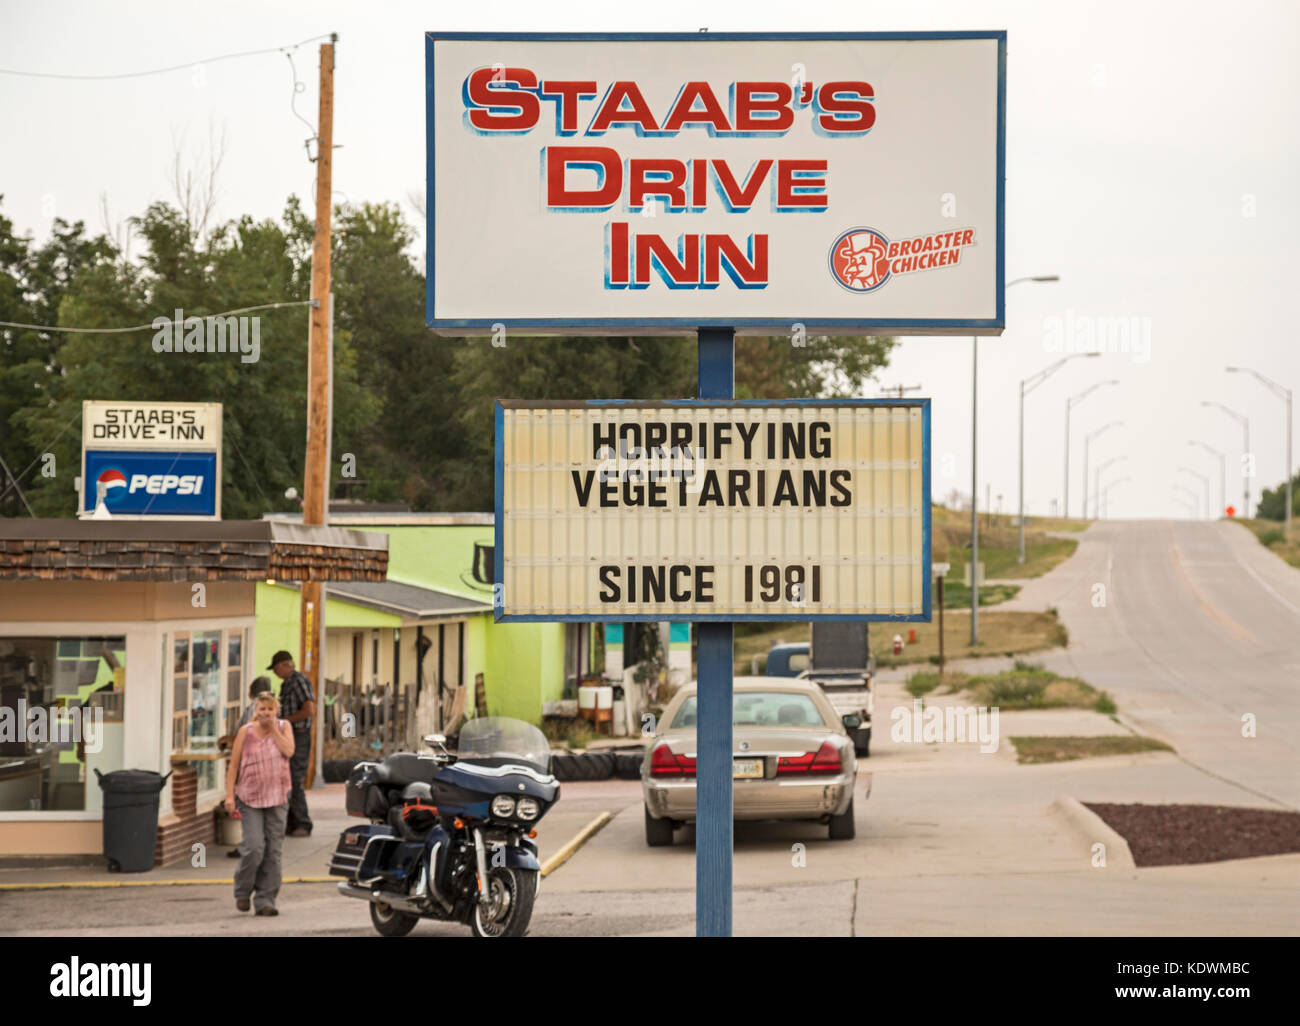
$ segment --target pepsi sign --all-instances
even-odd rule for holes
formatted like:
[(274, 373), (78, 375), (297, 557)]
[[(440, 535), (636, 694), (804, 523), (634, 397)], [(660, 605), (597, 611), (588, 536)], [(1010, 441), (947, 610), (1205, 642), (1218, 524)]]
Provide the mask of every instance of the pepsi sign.
[(109, 513), (116, 515), (181, 516), (216, 517), (218, 492), (217, 457), (216, 452), (164, 452), (89, 450), (85, 452), (85, 471), (83, 493), (83, 510), (87, 513), (95, 511), (100, 485), (104, 485), (104, 501)]

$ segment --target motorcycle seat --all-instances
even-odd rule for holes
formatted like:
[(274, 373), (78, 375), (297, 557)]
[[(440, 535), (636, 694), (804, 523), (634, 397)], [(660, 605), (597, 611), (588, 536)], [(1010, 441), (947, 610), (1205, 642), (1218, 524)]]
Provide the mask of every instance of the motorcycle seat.
[(396, 753), (386, 757), (376, 766), (375, 773), (376, 782), (387, 787), (403, 787), (415, 783), (431, 784), (440, 765), (433, 758), (421, 756), (414, 753)]

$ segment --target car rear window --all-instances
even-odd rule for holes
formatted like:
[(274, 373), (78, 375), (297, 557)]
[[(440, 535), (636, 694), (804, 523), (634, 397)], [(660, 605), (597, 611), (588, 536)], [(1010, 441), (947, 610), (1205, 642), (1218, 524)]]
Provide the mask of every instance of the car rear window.
[[(813, 700), (805, 694), (774, 692), (741, 692), (733, 695), (733, 725), (748, 727), (825, 727), (826, 723)], [(671, 729), (696, 727), (698, 714), (696, 695), (685, 700), (672, 721)]]

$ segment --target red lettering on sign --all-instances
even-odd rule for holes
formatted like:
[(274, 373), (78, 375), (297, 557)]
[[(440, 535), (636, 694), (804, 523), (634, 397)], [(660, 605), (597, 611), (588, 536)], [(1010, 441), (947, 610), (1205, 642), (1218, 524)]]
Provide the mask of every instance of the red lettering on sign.
[[(609, 147), (574, 146), (570, 147), (548, 147), (545, 152), (547, 195), (548, 206), (558, 208), (608, 207), (615, 203), (622, 190), (622, 163), (617, 152)], [(603, 169), (603, 183), (593, 190), (568, 189), (566, 185), (566, 171), (569, 165), (596, 165)]]
[(537, 124), (540, 110), (538, 97), (531, 91), (538, 85), (535, 73), (528, 69), (497, 66), (475, 69), (466, 80), (466, 94), (473, 107), (468, 113), (471, 125), (481, 131), (528, 131)]

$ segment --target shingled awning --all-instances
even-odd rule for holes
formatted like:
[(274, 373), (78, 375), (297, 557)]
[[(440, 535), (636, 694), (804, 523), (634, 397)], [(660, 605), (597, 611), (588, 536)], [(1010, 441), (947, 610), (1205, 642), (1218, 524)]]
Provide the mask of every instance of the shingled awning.
[(268, 521), (155, 521), (44, 519), (0, 519), (0, 580), (210, 581), (215, 580), (342, 581), (381, 582), (387, 578), (388, 538), (384, 533)]

